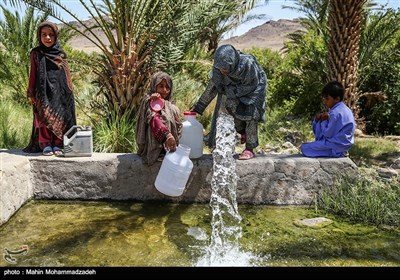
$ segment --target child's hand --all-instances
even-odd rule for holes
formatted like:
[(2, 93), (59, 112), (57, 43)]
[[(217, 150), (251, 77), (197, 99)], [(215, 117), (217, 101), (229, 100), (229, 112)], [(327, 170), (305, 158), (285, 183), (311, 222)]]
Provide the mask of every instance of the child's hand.
[(164, 146), (167, 151), (172, 152), (176, 151), (176, 145), (177, 147), (176, 143), (177, 144), (175, 139), (171, 133), (169, 133), (166, 138), (165, 143), (164, 141)]
[(330, 119), (329, 118), (329, 113), (327, 112), (322, 112), (324, 113), (320, 113), (320, 119), (321, 121), (326, 120)]
[(315, 119), (317, 121), (321, 121), (330, 119), (329, 118), (329, 113), (327, 112), (324, 112), (316, 114)]
[(162, 98), (160, 94), (158, 93), (154, 93), (148, 98), (151, 100)]

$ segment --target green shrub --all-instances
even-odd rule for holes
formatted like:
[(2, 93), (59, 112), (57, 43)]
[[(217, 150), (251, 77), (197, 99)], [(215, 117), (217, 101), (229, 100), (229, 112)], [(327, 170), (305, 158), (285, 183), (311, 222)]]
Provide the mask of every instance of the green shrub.
[(256, 58), (257, 62), (261, 65), (265, 72), (267, 76), (268, 80), (270, 80), (274, 78), (277, 67), (282, 64), (282, 59), (278, 52), (272, 50), (268, 48), (262, 48), (252, 47), (251, 49), (247, 50), (244, 51), (244, 52), (252, 55)]
[[(174, 80), (174, 100), (181, 112), (182, 118), (183, 120), (183, 112), (191, 109), (192, 107), (197, 101), (204, 91), (206, 87), (202, 82), (192, 78), (188, 75), (184, 73), (179, 73)], [(215, 100), (210, 103), (210, 104), (202, 114), (197, 116), (197, 120), (202, 123), (204, 129), (209, 129), (209, 127), (214, 109), (215, 105)]]
[(19, 148), (23, 148), (28, 145), (31, 133), (33, 118), (32, 113), (30, 109), (13, 101), (1, 98), (0, 111), (0, 148), (8, 149)]

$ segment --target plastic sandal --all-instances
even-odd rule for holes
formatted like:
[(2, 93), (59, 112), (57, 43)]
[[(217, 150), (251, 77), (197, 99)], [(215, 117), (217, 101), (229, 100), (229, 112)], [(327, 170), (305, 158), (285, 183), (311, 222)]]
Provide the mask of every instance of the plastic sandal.
[(48, 156), (50, 156), (54, 154), (51, 146), (48, 146), (44, 148), (43, 151), (43, 155)]
[(56, 156), (60, 156), (64, 154), (63, 153), (62, 149), (58, 147), (54, 147), (53, 150), (53, 151)]
[(254, 153), (252, 151), (248, 150), (244, 150), (239, 156), (239, 160), (247, 160), (252, 158), (255, 157)]

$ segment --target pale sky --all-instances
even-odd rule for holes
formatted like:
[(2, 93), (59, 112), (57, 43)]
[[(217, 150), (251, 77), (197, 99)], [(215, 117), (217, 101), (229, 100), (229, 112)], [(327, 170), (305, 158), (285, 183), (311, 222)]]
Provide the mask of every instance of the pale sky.
[[(295, 12), (289, 9), (282, 9), (282, 5), (290, 6), (294, 6), (294, 0), (269, 0), (269, 4), (264, 4), (265, 0), (259, 0), (259, 5), (250, 12), (252, 14), (264, 14), (265, 18), (261, 20), (255, 20), (245, 23), (240, 26), (235, 30), (230, 32), (226, 37), (238, 36), (243, 34), (250, 29), (262, 24), (269, 20), (292, 19), (304, 16), (303, 14)], [(80, 19), (84, 20), (89, 18), (89, 14), (81, 5), (78, 0), (60, 0), (65, 6), (78, 15)], [(388, 4), (388, 7), (395, 8), (395, 9), (400, 8), (400, 0), (375, 0), (375, 3), (382, 5)], [(65, 14), (62, 14), (64, 18), (68, 21), (74, 20), (73, 18)], [(0, 11), (0, 19), (3, 19), (3, 15)], [(23, 14), (24, 7), (19, 13)], [(98, 1), (94, 0), (94, 2), (98, 2), (100, 3), (103, 1)], [(50, 20), (58, 21), (50, 18)]]

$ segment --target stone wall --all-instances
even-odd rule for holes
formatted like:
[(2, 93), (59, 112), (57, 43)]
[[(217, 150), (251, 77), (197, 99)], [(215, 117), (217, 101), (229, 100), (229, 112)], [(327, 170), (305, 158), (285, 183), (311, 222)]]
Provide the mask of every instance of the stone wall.
[[(2, 206), (1, 222), (5, 221), (29, 198), (39, 199), (96, 200), (104, 199), (111, 200), (166, 200), (174, 202), (197, 203), (208, 203), (210, 199), (213, 162), (210, 154), (193, 160), (194, 166), (185, 190), (182, 196), (174, 198), (158, 192), (154, 185), (161, 163), (157, 162), (152, 166), (143, 165), (140, 158), (136, 154), (96, 153), (89, 157), (65, 158), (38, 156), (27, 156), (17, 152), (13, 154), (9, 152), (2, 155), (2, 196), (1, 200)], [(300, 155), (259, 155), (248, 161), (236, 161), (236, 168), (238, 176), (237, 195), (237, 203), (281, 205), (303, 205), (311, 203), (316, 193), (322, 189), (333, 185), (339, 174), (354, 173), (357, 169), (356, 165), (348, 158), (307, 158)]]
[[(211, 191), (212, 167), (212, 155), (205, 155), (199, 159), (193, 159), (194, 166), (185, 191), (183, 195), (177, 198), (173, 198), (162, 194), (155, 189), (154, 184), (161, 163), (157, 162), (152, 166), (143, 165), (140, 158), (133, 154), (101, 154), (95, 153), (91, 158), (42, 158), (32, 159), (32, 182), (34, 186), (34, 199), (77, 199), (94, 200), (101, 199), (124, 200), (168, 200), (178, 202), (192, 202), (205, 203), (209, 202)], [(291, 204), (303, 205), (311, 202), (316, 192), (323, 188), (332, 186), (337, 174), (356, 171), (356, 167), (350, 159), (346, 158), (339, 159), (327, 158), (318, 159), (306, 158), (299, 155), (262, 155), (248, 161), (237, 161), (236, 165), (238, 177), (237, 198), (239, 203), (264, 204), (274, 204), (278, 205)]]

